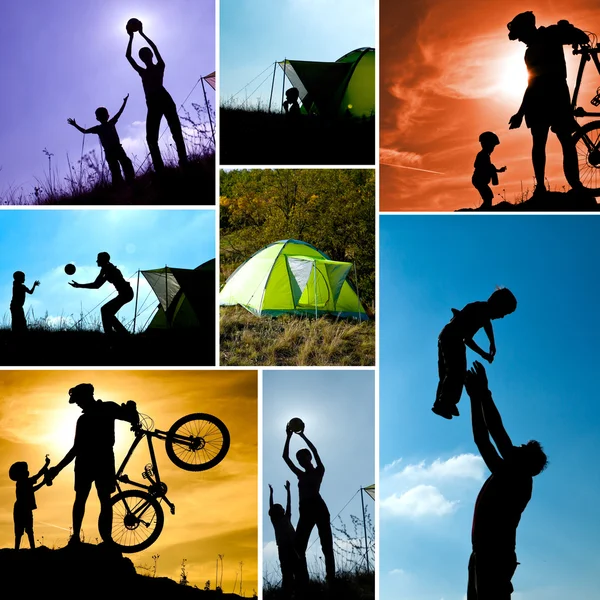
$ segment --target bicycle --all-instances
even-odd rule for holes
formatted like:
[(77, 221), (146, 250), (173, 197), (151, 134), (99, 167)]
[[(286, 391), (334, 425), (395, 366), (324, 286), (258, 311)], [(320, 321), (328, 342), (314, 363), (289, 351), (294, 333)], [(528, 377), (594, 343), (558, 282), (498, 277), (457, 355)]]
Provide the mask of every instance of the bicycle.
[[(132, 553), (146, 549), (156, 541), (162, 531), (164, 523), (164, 513), (161, 501), (165, 502), (170, 509), (171, 514), (175, 514), (175, 505), (167, 499), (167, 485), (161, 481), (152, 440), (154, 438), (164, 440), (167, 455), (176, 466), (189, 471), (202, 471), (210, 469), (222, 461), (230, 447), (230, 434), (224, 423), (214, 416), (203, 413), (193, 413), (185, 416), (176, 421), (167, 432), (156, 429), (152, 420), (148, 416), (140, 414), (140, 423), (132, 428), (136, 436), (116, 475), (116, 485), (117, 493), (111, 497), (113, 518), (111, 543), (124, 553)], [(144, 438), (147, 440), (151, 463), (146, 466), (141, 476), (149, 484), (133, 481), (124, 471), (136, 448)], [(122, 491), (120, 483), (131, 485), (146, 491), (131, 489)]]
[[(596, 120), (580, 125), (575, 120), (575, 130), (572, 134), (578, 157), (579, 173), (581, 184), (595, 196), (600, 196), (600, 121)], [(573, 45), (573, 55), (581, 55), (576, 82), (572, 95), (571, 108), (575, 118), (600, 116), (600, 112), (590, 112), (577, 105), (578, 97), (585, 67), (592, 60), (600, 76), (600, 60), (597, 56), (600, 52), (595, 35), (591, 33), (592, 42), (588, 45)], [(600, 106), (600, 86), (590, 102), (593, 106)]]

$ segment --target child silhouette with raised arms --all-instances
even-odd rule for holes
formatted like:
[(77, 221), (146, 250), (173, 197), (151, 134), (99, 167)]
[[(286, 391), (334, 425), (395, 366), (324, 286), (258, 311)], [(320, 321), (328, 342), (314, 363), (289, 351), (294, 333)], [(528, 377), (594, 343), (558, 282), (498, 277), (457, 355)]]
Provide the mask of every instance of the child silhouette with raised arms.
[(479, 140), (482, 150), (477, 154), (474, 165), (474, 172), (472, 178), (472, 183), (482, 197), (483, 203), (480, 208), (485, 209), (491, 208), (494, 194), (489, 184), (498, 185), (498, 173), (502, 173), (506, 171), (506, 167), (496, 168), (491, 161), (491, 156), (496, 146), (500, 144), (500, 140), (496, 134), (490, 131), (486, 131), (479, 136)]
[(16, 482), (16, 501), (14, 505), (14, 512), (15, 550), (19, 550), (23, 533), (27, 533), (29, 544), (31, 549), (35, 549), (35, 543), (33, 531), (33, 510), (37, 509), (35, 498), (35, 492), (41, 488), (46, 482), (35, 485), (38, 479), (47, 473), (50, 460), (46, 454), (45, 464), (37, 474), (30, 477), (27, 462), (17, 462), (12, 465), (9, 470), (9, 476), (11, 480)]
[(24, 310), (25, 294), (33, 294), (36, 287), (40, 285), (40, 281), (36, 280), (30, 290), (25, 286), (25, 274), (21, 271), (16, 271), (13, 275), (13, 291), (10, 306), (12, 331), (19, 333), (23, 332), (27, 330), (27, 324)]
[[(467, 304), (462, 310), (452, 309), (453, 316), (449, 323), (442, 329), (438, 339), (438, 362), (439, 382), (432, 412), (447, 419), (460, 415), (457, 406), (461, 396), (467, 370), (466, 346), (489, 362), (493, 362), (496, 351), (494, 336), (491, 320), (501, 318), (515, 311), (517, 304), (516, 298), (508, 288), (497, 288), (487, 301), (478, 301)], [(473, 339), (474, 335), (483, 327), (490, 343), (489, 352), (485, 352)]]
[(295, 530), (291, 521), (291, 503), (290, 482), (286, 480), (285, 487), (287, 496), (286, 509), (280, 504), (273, 503), (273, 487), (269, 484), (270, 493), (269, 500), (269, 516), (274, 529), (277, 546), (282, 578), (282, 590), (285, 598), (291, 597), (294, 589), (294, 582), (298, 565), (298, 555), (295, 546)]
[(76, 123), (75, 119), (69, 118), (67, 122), (84, 134), (91, 133), (98, 135), (110, 170), (113, 185), (117, 185), (123, 182), (123, 177), (121, 174), (121, 166), (125, 180), (129, 183), (133, 182), (135, 178), (135, 174), (132, 163), (122, 146), (116, 129), (116, 125), (126, 105), (129, 95), (129, 93), (124, 99), (119, 110), (110, 120), (108, 110), (104, 107), (97, 108), (95, 112), (96, 118), (101, 124), (87, 129), (83, 128)]

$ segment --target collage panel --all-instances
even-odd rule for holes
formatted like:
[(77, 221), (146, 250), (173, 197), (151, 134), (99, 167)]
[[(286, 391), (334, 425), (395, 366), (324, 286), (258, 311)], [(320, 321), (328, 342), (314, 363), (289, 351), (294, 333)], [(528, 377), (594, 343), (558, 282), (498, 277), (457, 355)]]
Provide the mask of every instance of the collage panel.
[(599, 491), (595, 458), (600, 450), (599, 419), (596, 408), (598, 319), (596, 307), (599, 219), (583, 215), (491, 216), (386, 215), (380, 218), (381, 267), (380, 432), (380, 597), (413, 600), (443, 598), (459, 600), (496, 597), (491, 589), (505, 597), (531, 600), (592, 599), (597, 596), (597, 542), (600, 530), (595, 499)]
[(1, 105), (3, 117), (0, 135), (0, 204), (47, 206), (100, 205), (214, 205), (216, 164), (215, 159), (215, 43), (216, 39), (215, 0), (170, 3), (154, 0), (139, 2), (115, 0), (86, 4), (72, 0), (63, 0), (57, 4), (36, 3), (33, 7), (18, 3), (8, 6), (4, 15), (0, 51), (11, 58), (0, 65), (0, 78), (10, 83), (11, 93), (4, 95)]
[(380, 0), (380, 102), (381, 106), (380, 135), (381, 211), (408, 211), (597, 212), (600, 193), (600, 94), (600, 70), (598, 36), (600, 24), (599, 8), (581, 0), (566, 2), (532, 1), (527, 5), (515, 0), (491, 4), (485, 0), (475, 0), (458, 4), (453, 0), (410, 0), (401, 3)]
[(5, 259), (1, 268), (0, 301), (3, 308), (0, 329), (0, 365), (10, 366), (214, 366), (216, 337), (215, 306), (215, 210), (85, 210), (0, 210), (0, 248)]
[(262, 397), (263, 405), (262, 432), (262, 504), (263, 598), (344, 598), (349, 600), (375, 597), (375, 371), (368, 369), (345, 370), (284, 369), (263, 371)]
[(375, 360), (375, 171), (371, 169), (233, 169), (220, 171), (220, 365), (227, 366), (374, 366)]
[(219, 162), (221, 166), (238, 165), (354, 165), (373, 166), (376, 159), (375, 125), (376, 103), (376, 3), (372, 0), (348, 0), (342, 6), (332, 2), (286, 0), (274, 3), (268, 0), (220, 0), (220, 39)]
[(86, 589), (93, 597), (127, 597), (135, 595), (178, 597), (200, 590), (212, 590), (211, 596), (257, 597), (258, 541), (257, 497), (258, 473), (258, 386), (256, 371), (136, 370), (3, 370), (0, 374), (3, 392), (0, 407), (2, 482), (0, 492), (2, 515), (0, 522), (0, 571), (8, 589), (18, 590), (26, 585), (26, 595), (60, 591), (61, 597), (76, 598)]

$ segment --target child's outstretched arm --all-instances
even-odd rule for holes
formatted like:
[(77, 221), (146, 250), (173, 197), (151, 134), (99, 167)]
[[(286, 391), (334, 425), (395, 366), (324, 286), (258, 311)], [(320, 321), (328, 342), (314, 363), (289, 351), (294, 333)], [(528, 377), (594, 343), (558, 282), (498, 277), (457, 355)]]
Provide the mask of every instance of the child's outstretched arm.
[(67, 120), (68, 123), (77, 129), (82, 133), (84, 134), (93, 133), (91, 129), (85, 129), (80, 126), (76, 123), (75, 119), (69, 118)]
[(140, 26), (139, 34), (146, 40), (153, 51), (157, 60), (157, 64), (162, 67), (166, 66), (165, 65), (164, 61), (161, 56), (155, 43), (147, 36), (143, 32), (143, 30)]
[(273, 496), (273, 488), (271, 484), (268, 484), (270, 492), (269, 495), (269, 509), (272, 509), (274, 503)]
[(110, 123), (115, 124), (116, 124), (118, 120), (123, 112), (128, 100), (130, 94), (126, 94), (128, 95), (123, 99), (123, 102), (118, 112), (110, 119)]
[(493, 328), (491, 321), (487, 321), (483, 327), (485, 332), (489, 340), (490, 344), (490, 348), (489, 352), (490, 356), (494, 357), (496, 353), (496, 349)]
[(464, 341), (465, 345), (478, 354), (487, 361), (491, 363), (493, 360), (493, 356), (485, 351), (472, 339), (465, 339)]
[(39, 280), (36, 280), (33, 285), (31, 289), (29, 289), (26, 287), (25, 286), (25, 291), (29, 294), (33, 294), (34, 291), (36, 287), (40, 285), (40, 284)]
[(126, 57), (128, 61), (135, 70), (140, 74), (143, 72), (143, 68), (138, 65), (135, 60), (132, 56), (132, 44), (134, 35), (132, 31), (129, 35), (129, 40), (126, 51)]
[(287, 496), (286, 505), (286, 509), (285, 513), (289, 520), (291, 517), (291, 499), (290, 484), (289, 480), (287, 480), (285, 486), (284, 486), (286, 490)]
[[(45, 475), (48, 471), (48, 466), (50, 462), (48, 455), (46, 455), (46, 457), (45, 462), (43, 466), (37, 474), (30, 477), (29, 480), (32, 484), (36, 482), (39, 478)], [(43, 482), (40, 486), (40, 488), (43, 484)]]

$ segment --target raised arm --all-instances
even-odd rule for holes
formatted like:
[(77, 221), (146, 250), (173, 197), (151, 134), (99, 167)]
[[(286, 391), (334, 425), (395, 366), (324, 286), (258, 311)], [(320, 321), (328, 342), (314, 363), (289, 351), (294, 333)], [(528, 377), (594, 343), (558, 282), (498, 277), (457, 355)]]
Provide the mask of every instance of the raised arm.
[(67, 120), (68, 123), (77, 129), (82, 133), (86, 134), (91, 133), (95, 133), (91, 130), (95, 128), (85, 129), (81, 127), (81, 126), (76, 123), (75, 119), (69, 118)]
[(138, 65), (132, 56), (133, 33), (130, 33), (129, 40), (126, 51), (126, 57), (128, 61), (135, 70), (140, 74), (143, 72), (143, 68)]
[(101, 287), (105, 283), (106, 279), (102, 270), (94, 282), (83, 284), (78, 283), (74, 281), (68, 283), (73, 287), (78, 288), (93, 289), (97, 289)]
[(317, 467), (324, 468), (324, 466), (318, 453), (316, 448), (303, 432), (299, 433), (299, 435), (305, 442), (308, 446), (314, 456)]
[(123, 112), (128, 100), (129, 94), (127, 94), (127, 95), (123, 100), (123, 102), (119, 110), (110, 120), (111, 123), (115, 124), (118, 120)]
[(155, 55), (157, 62), (158, 66), (164, 67), (165, 65), (164, 61), (161, 56), (156, 45), (149, 37), (144, 34), (142, 29), (140, 29), (139, 33), (147, 42), (153, 51)]
[(290, 440), (293, 432), (286, 427), (286, 440), (284, 445), (283, 454), (282, 456), (285, 462), (292, 472), (298, 476), (302, 474), (302, 471), (297, 467), (293, 463), (289, 456), (289, 450)]
[(273, 488), (271, 484), (267, 484), (269, 485), (270, 494), (269, 492), (269, 510), (271, 510), (273, 506), (274, 502), (273, 497)]
[(29, 480), (32, 484), (36, 482), (40, 477), (46, 474), (48, 470), (48, 466), (50, 462), (50, 460), (47, 455), (43, 466), (40, 470), (36, 475), (30, 477)]
[(290, 484), (289, 480), (287, 480), (285, 486), (287, 496), (286, 505), (286, 509), (285, 513), (288, 518), (291, 519), (291, 499)]

